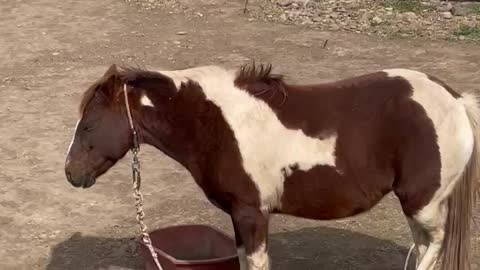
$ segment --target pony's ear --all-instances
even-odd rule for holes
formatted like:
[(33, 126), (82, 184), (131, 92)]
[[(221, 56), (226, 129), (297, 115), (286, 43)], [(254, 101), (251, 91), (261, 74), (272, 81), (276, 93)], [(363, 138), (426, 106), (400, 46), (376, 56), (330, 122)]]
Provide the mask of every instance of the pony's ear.
[(107, 78), (113, 76), (118, 75), (118, 70), (116, 65), (114, 64), (112, 64), (105, 73), (104, 76), (104, 78)]
[(100, 88), (98, 92), (104, 97), (110, 100), (119, 92), (121, 86), (121, 82), (120, 75), (118, 71), (116, 64), (112, 64), (105, 73), (102, 78), (100, 84)]

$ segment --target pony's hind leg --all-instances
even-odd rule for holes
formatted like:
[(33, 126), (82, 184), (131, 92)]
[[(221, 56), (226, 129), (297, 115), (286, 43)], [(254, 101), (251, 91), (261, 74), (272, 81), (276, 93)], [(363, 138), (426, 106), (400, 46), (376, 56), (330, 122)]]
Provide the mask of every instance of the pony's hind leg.
[[(401, 203), (405, 215), (409, 223), (416, 248), (417, 262), (417, 270), (433, 270), (440, 254), (445, 233), (445, 226), (447, 218), (446, 204), (450, 185), (440, 181), (440, 176), (437, 174), (432, 174), (430, 170), (413, 170), (416, 164), (412, 164), (410, 159), (405, 161), (402, 175), (408, 175), (408, 178), (403, 178), (399, 179), (395, 186), (394, 190)], [(424, 166), (430, 168), (433, 166)]]
[(433, 201), (424, 208), (423, 208), (421, 212), (413, 217), (416, 223), (424, 230), (428, 242), (428, 246), (422, 257), (418, 259), (417, 270), (433, 270), (435, 267), (439, 258), (444, 240), (445, 234), (445, 229), (447, 218), (447, 205), (446, 201), (438, 202)]
[(426, 252), (429, 244), (429, 236), (422, 226), (414, 219), (410, 217), (407, 217), (407, 219), (409, 226), (411, 230), (413, 240), (415, 245), (416, 257), (416, 261), (415, 266), (418, 267)]

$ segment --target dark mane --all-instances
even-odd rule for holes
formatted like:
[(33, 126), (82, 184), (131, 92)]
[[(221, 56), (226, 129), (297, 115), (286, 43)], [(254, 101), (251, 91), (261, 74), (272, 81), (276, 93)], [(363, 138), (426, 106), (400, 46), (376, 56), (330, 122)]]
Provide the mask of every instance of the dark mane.
[[(159, 95), (171, 95), (176, 89), (175, 85), (170, 78), (158, 72), (146, 70), (139, 67), (123, 66), (118, 66), (118, 71), (116, 66), (115, 68), (115, 72), (105, 74), (105, 75), (94, 83), (84, 92), (79, 108), (79, 113), (83, 114), (87, 105), (89, 104), (94, 97), (96, 93), (104, 84), (113, 79), (114, 84), (109, 87), (115, 87), (119, 84), (123, 84), (125, 83), (132, 87), (146, 89), (146, 90), (156, 88), (163, 86), (163, 88), (167, 90), (158, 92)], [(119, 89), (113, 89), (114, 91)]]
[(94, 97), (96, 92), (100, 87), (102, 83), (102, 79), (104, 78), (102, 78), (98, 80), (87, 89), (82, 95), (81, 101), (79, 107), (79, 114), (81, 115), (84, 113), (85, 109)]
[(119, 69), (119, 75), (122, 80), (123, 81), (129, 83), (127, 82), (132, 82), (138, 80), (144, 80), (153, 79), (161, 77), (163, 78), (163, 75), (159, 73), (154, 71), (150, 71), (144, 68), (139, 67), (127, 66), (120, 66)]
[(162, 91), (156, 91), (156, 94), (160, 96), (167, 96), (169, 97), (174, 96), (177, 91), (177, 88), (173, 80), (169, 77), (160, 73), (160, 72), (143, 69), (139, 67), (128, 67), (122, 66), (119, 71), (119, 77), (121, 81), (131, 87), (141, 89), (154, 91), (157, 89), (162, 89)]
[(272, 73), (272, 64), (256, 64), (254, 62), (250, 64), (249, 63), (242, 65), (239, 70), (238, 74), (235, 80), (235, 84), (239, 87), (245, 89), (249, 92), (256, 96), (262, 95), (267, 93), (271, 93), (270, 99), (274, 97), (276, 93), (280, 92), (283, 96), (282, 104), (284, 103), (287, 97), (286, 86), (283, 75), (277, 74)]

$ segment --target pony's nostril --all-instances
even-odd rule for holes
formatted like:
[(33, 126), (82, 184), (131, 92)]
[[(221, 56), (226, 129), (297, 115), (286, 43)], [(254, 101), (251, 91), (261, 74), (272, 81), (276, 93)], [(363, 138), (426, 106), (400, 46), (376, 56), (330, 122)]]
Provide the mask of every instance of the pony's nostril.
[(66, 176), (68, 181), (71, 183), (72, 183), (72, 176), (70, 172), (66, 172)]

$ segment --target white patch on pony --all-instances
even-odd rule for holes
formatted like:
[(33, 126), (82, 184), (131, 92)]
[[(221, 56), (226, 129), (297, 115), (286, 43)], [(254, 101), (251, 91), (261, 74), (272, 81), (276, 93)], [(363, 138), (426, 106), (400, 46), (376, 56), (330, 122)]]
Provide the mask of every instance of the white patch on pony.
[(415, 220), (422, 224), (424, 228), (428, 228), (432, 241), (418, 269), (430, 269), (437, 259), (444, 233), (444, 228), (447, 216), (447, 210), (444, 203), (458, 182), (469, 160), (473, 150), (474, 137), (464, 104), (471, 101), (463, 99), (473, 98), (466, 96), (462, 98), (456, 99), (443, 87), (437, 83), (430, 80), (426, 74), (415, 71), (402, 69), (383, 70), (391, 77), (399, 76), (407, 80), (412, 87), (413, 94), (411, 98), (422, 106), (433, 123), (437, 136), (441, 162), (440, 181), (440, 186), (429, 203), (414, 216)]
[[(160, 73), (171, 78), (179, 91), (182, 82), (184, 83), (189, 80), (196, 81), (202, 80), (200, 79), (210, 76), (216, 71), (222, 68), (215, 66), (202, 66), (200, 67), (196, 67), (187, 69), (167, 71), (157, 71)], [(225, 71), (222, 69), (223, 73)]]
[(248, 270), (269, 270), (270, 268), (270, 263), (267, 251), (266, 250), (266, 246), (265, 242), (262, 242), (256, 250), (251, 254), (247, 256), (248, 268)]
[(72, 138), (67, 151), (67, 155), (68, 157), (75, 139), (75, 135), (79, 125), (80, 122), (80, 118), (76, 123), (73, 134)]
[(237, 255), (239, 260), (240, 270), (250, 270), (248, 269), (248, 265), (245, 248), (243, 247), (239, 247), (237, 250)]
[(149, 107), (154, 107), (154, 104), (152, 102), (145, 93), (143, 93), (140, 99), (140, 101), (141, 105)]
[[(416, 71), (400, 69), (383, 70), (388, 73), (390, 77), (400, 76), (407, 80), (413, 88), (413, 92), (412, 99), (421, 105), (425, 110), (428, 117), (432, 120), (438, 139), (438, 143), (441, 161), (441, 186), (436, 192), (432, 201), (433, 203), (442, 201), (450, 194), (469, 160), (473, 150), (474, 139), (469, 120), (464, 106), (462, 98), (456, 99), (443, 87), (437, 83), (430, 80), (426, 74)], [(420, 211), (419, 216), (423, 215)]]
[(288, 129), (282, 124), (268, 104), (234, 85), (235, 74), (236, 70), (228, 70), (215, 66), (208, 66), (193, 69), (161, 73), (172, 76), (177, 85), (188, 78), (196, 81), (202, 87), (206, 97), (220, 108), (225, 119), (231, 128), (237, 141), (242, 159), (244, 168), (258, 188), (261, 202), (261, 210), (267, 212), (276, 207), (281, 207), (281, 199), (283, 192), (285, 177), (281, 171), (285, 170), (287, 174), (291, 173), (290, 165), (298, 165), (299, 170), (308, 170), (317, 165), (326, 165), (335, 167), (335, 151), (337, 135), (332, 134), (324, 139), (309, 137), (301, 130)]

